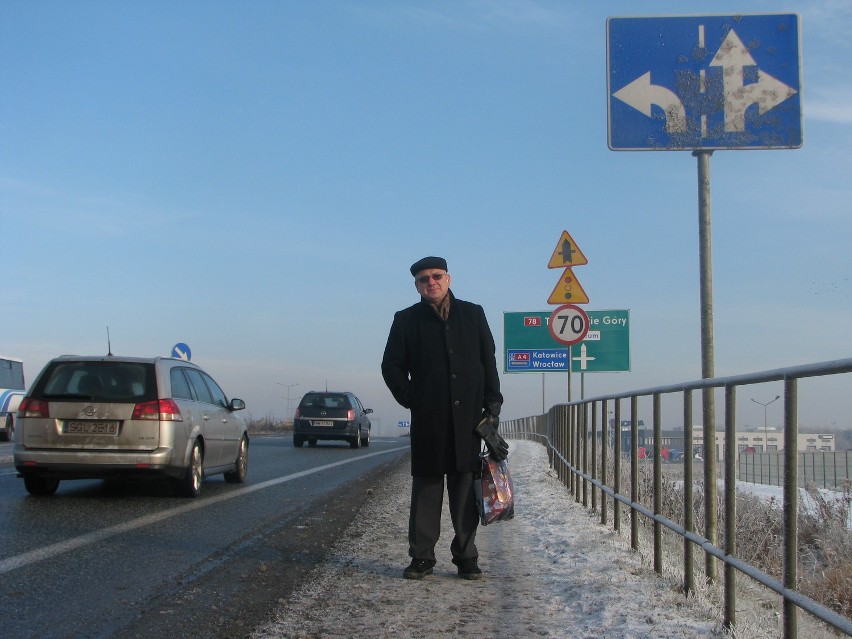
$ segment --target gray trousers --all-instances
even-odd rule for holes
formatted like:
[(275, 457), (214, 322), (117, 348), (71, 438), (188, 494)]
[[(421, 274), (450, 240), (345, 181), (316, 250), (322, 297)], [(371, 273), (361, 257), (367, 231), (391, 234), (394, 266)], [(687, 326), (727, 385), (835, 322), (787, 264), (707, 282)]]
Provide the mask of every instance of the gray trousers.
[(435, 561), (435, 549), (440, 533), (445, 477), (451, 518), (455, 534), (450, 548), (454, 562), (478, 557), (475, 540), (479, 519), (473, 485), (473, 473), (451, 473), (453, 474), (430, 476), (413, 476), (409, 522), (409, 556), (416, 559), (424, 559)]

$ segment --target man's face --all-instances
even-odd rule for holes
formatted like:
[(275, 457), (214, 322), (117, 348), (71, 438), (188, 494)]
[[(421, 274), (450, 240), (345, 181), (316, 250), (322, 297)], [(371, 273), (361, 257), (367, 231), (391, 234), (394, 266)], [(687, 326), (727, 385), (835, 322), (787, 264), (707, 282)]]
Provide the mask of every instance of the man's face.
[(447, 272), (440, 269), (425, 269), (417, 273), (415, 277), (415, 286), (419, 294), (424, 298), (433, 303), (440, 301), (446, 295), (450, 285), (450, 276)]

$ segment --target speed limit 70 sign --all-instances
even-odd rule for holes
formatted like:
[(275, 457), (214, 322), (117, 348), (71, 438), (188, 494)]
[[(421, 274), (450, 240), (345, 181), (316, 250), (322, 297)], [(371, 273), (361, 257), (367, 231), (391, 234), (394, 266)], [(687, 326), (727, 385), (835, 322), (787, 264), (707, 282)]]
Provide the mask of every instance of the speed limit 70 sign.
[(589, 330), (589, 318), (582, 308), (573, 304), (565, 304), (555, 309), (549, 318), (548, 325), (549, 331), (555, 340), (567, 345), (575, 344), (583, 340)]

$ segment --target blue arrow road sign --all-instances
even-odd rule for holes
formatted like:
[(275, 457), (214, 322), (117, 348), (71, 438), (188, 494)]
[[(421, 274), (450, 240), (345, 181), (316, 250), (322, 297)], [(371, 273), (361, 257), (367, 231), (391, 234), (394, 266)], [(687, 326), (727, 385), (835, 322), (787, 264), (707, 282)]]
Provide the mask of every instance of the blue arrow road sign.
[(187, 361), (191, 361), (191, 352), (190, 348), (187, 344), (183, 343), (177, 343), (172, 347), (171, 357)]
[(611, 150), (688, 150), (800, 148), (803, 143), (801, 101), (801, 76), (799, 52), (799, 20), (796, 14), (767, 14), (763, 15), (608, 18), (607, 28), (608, 143)]

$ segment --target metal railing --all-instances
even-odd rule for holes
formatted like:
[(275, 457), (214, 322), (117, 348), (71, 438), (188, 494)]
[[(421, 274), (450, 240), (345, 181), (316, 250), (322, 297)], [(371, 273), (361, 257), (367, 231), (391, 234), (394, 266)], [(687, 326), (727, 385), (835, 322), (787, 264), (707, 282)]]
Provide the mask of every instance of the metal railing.
[[(798, 480), (797, 447), (798, 425), (798, 381), (804, 378), (852, 373), (852, 358), (731, 377), (714, 378), (590, 398), (552, 407), (546, 414), (501, 422), (501, 433), (510, 438), (534, 439), (546, 444), (550, 464), (559, 479), (583, 506), (600, 512), (601, 525), (609, 522), (608, 506), (611, 500), (613, 529), (620, 530), (622, 504), (629, 509), (632, 549), (639, 550), (639, 517), (644, 517), (653, 524), (653, 569), (662, 576), (663, 566), (662, 528), (683, 537), (683, 589), (685, 593), (695, 592), (694, 546), (704, 551), (704, 578), (712, 582), (718, 579), (717, 562), (724, 565), (723, 598), (723, 622), (726, 628), (736, 627), (736, 577), (737, 571), (777, 593), (783, 599), (782, 627), (783, 639), (794, 639), (798, 636), (797, 613), (800, 608), (848, 636), (852, 636), (852, 620), (812, 600), (797, 590), (798, 550), (797, 546)], [(694, 488), (694, 461), (691, 454), (683, 455), (683, 525), (662, 515), (662, 480), (663, 476), (661, 398), (679, 395), (682, 400), (685, 451), (693, 451), (693, 392), (724, 388), (724, 449), (736, 452), (736, 391), (742, 386), (783, 381), (784, 414), (783, 487), (783, 580), (777, 579), (737, 557), (736, 508), (737, 454), (723, 455), (724, 545), (719, 547), (717, 524), (717, 470), (713, 447), (707, 446), (703, 462), (704, 516), (705, 528), (703, 537), (695, 531)], [(640, 397), (652, 400), (653, 430), (652, 509), (640, 503), (638, 438)], [(630, 476), (628, 486), (622, 485), (622, 437), (610, 435), (607, 419), (611, 409), (614, 424), (621, 424), (622, 403), (628, 403), (631, 428), (629, 443)]]
[[(798, 486), (803, 487), (811, 484), (819, 488), (841, 491), (852, 483), (852, 451), (835, 451), (831, 452), (798, 452)], [(779, 452), (746, 453), (740, 451), (737, 465), (738, 477), (740, 481), (777, 486), (782, 486), (784, 475), (784, 455)]]

